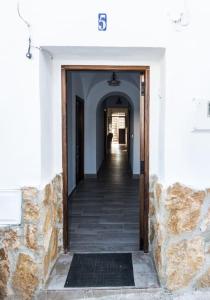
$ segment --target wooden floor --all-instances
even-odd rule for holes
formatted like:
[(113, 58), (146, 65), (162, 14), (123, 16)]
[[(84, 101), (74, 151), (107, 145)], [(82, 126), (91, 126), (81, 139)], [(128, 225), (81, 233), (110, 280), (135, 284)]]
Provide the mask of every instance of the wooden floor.
[(94, 179), (86, 179), (80, 183), (77, 189), (73, 195), (69, 200), (70, 213), (69, 217), (70, 227), (70, 250), (83, 252), (112, 251), (134, 251), (139, 250), (139, 205), (138, 201), (139, 187), (139, 180), (133, 178), (128, 164), (126, 146), (113, 145), (111, 153), (107, 157), (106, 161), (103, 165), (98, 177)]

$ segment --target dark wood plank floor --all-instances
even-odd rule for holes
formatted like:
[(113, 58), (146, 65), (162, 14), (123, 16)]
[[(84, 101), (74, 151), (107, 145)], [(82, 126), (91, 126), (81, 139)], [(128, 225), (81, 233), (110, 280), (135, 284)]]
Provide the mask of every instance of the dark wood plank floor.
[(126, 150), (124, 146), (114, 145), (112, 152), (108, 155), (106, 160), (102, 167), (98, 178), (92, 179), (86, 179), (80, 183), (77, 189), (69, 200), (69, 205), (70, 213), (69, 217), (70, 227), (70, 251), (77, 251), (93, 252), (102, 251), (134, 251), (139, 250), (139, 205), (138, 201), (139, 179), (133, 179), (128, 163)]

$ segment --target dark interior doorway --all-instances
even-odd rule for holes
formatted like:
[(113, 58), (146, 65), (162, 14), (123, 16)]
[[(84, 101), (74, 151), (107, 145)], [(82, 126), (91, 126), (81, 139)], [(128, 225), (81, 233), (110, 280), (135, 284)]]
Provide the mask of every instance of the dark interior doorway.
[(124, 128), (119, 128), (119, 144), (125, 144), (126, 142), (126, 132)]
[(76, 113), (75, 117), (76, 121), (76, 166), (76, 183), (78, 186), (78, 184), (84, 177), (84, 100), (77, 96), (76, 97)]

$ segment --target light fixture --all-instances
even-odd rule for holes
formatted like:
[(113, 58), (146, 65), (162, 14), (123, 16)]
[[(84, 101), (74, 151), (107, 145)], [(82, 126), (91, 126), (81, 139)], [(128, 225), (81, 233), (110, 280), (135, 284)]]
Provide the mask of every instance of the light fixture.
[(116, 102), (116, 105), (121, 105), (122, 103), (122, 101), (120, 97), (119, 97)]
[(108, 84), (111, 86), (119, 86), (120, 85), (120, 81), (118, 80), (115, 72), (113, 72), (112, 75), (111, 80), (108, 81)]

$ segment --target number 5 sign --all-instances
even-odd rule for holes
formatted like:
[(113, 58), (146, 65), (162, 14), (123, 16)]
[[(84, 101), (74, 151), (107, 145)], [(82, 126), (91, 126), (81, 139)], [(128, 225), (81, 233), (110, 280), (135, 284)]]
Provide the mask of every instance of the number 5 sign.
[(101, 31), (106, 31), (107, 27), (107, 15), (104, 13), (99, 13), (98, 16), (98, 30)]

